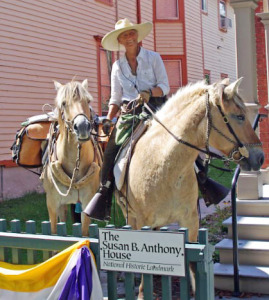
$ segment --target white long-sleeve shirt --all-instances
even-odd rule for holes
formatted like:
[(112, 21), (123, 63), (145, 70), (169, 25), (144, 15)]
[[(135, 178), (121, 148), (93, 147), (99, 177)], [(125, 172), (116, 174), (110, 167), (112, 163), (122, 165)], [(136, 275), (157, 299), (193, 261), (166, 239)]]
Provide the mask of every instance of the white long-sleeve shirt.
[(120, 107), (123, 101), (129, 101), (135, 99), (141, 91), (156, 87), (160, 87), (163, 91), (163, 95), (167, 95), (170, 89), (167, 74), (165, 69), (164, 64), (159, 54), (153, 51), (147, 50), (141, 47), (139, 53), (137, 57), (137, 71), (136, 75), (133, 75), (125, 55), (115, 62), (112, 67), (111, 80), (111, 97), (108, 105), (115, 104)]

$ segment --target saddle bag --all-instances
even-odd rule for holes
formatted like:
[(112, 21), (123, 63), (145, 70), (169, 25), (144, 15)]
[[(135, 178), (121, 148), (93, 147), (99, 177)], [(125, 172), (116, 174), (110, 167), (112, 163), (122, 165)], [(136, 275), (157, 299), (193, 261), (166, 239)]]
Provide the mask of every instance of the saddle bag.
[(49, 121), (42, 121), (44, 122), (35, 123), (24, 126), (19, 130), (17, 131), (13, 145), (11, 146), (12, 156), (13, 161), (17, 163), (20, 166), (27, 168), (34, 168), (42, 166), (42, 144), (47, 138), (51, 122)]

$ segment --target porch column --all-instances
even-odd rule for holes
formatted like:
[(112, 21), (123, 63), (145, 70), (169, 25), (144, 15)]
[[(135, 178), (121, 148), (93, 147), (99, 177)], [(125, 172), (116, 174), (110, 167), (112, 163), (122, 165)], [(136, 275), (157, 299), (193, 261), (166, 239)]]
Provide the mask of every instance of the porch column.
[[(265, 31), (265, 38), (266, 56), (266, 61), (267, 79), (267, 92), (269, 96), (269, 51), (269, 12), (268, 7), (264, 6), (264, 12), (255, 14), (260, 18), (261, 18), (261, 22), (263, 23)], [(269, 109), (269, 105), (268, 104), (264, 107), (268, 109)], [(268, 100), (267, 101), (268, 103)]]
[(240, 86), (242, 95), (247, 107), (249, 108), (249, 117), (252, 122), (258, 112), (259, 106), (257, 96), (257, 83), (256, 60), (256, 50), (255, 27), (255, 9), (257, 8), (257, 4), (259, 0), (230, 0), (230, 5), (233, 7), (235, 15), (236, 30), (237, 62), (237, 74), (238, 78), (245, 77)]

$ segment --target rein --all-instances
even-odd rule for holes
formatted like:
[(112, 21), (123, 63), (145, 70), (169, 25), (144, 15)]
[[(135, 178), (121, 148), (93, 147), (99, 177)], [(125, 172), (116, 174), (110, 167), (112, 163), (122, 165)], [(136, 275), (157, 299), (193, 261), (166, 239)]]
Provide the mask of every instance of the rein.
[[(151, 109), (147, 103), (144, 103), (145, 107), (149, 110), (153, 117), (168, 133), (178, 142), (198, 151), (210, 156), (211, 157), (217, 158), (222, 160), (226, 158), (223, 156), (221, 156), (209, 150), (210, 149), (205, 150), (194, 145), (184, 140), (179, 138), (166, 127), (159, 119), (156, 115)], [(206, 148), (210, 148), (207, 145), (206, 146)], [(210, 131), (210, 128), (207, 130)], [(207, 134), (208, 136), (209, 139), (209, 134)], [(205, 143), (207, 144), (209, 143)]]
[[(239, 139), (230, 124), (227, 117), (223, 112), (220, 106), (221, 105), (217, 105), (219, 111), (229, 131), (233, 136), (235, 138), (236, 142), (227, 136), (214, 126), (210, 109), (209, 100), (209, 94), (207, 91), (206, 96), (206, 111), (207, 123), (206, 142), (205, 146), (206, 150), (200, 148), (184, 140), (179, 138), (166, 127), (159, 119), (156, 115), (151, 109), (147, 103), (144, 103), (145, 107), (149, 110), (153, 117), (172, 137), (178, 142), (207, 155), (208, 158), (205, 160), (209, 161), (211, 156), (212, 157), (225, 161), (231, 161), (238, 162), (243, 159), (249, 157), (249, 153), (246, 146), (261, 146), (261, 143), (251, 144), (243, 144)], [(213, 129), (226, 139), (232, 143), (237, 146), (231, 152), (228, 157), (221, 156), (209, 150), (209, 138), (211, 129)], [(238, 160), (234, 156), (239, 153), (241, 156)]]

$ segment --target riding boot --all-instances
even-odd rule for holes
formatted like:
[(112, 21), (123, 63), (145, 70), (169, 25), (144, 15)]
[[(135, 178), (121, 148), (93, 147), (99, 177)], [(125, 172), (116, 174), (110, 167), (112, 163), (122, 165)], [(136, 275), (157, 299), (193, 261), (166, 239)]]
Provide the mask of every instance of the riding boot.
[(198, 156), (195, 162), (195, 168), (198, 185), (200, 191), (207, 207), (213, 204), (217, 205), (221, 201), (228, 195), (229, 191), (230, 190), (217, 182), (207, 177), (207, 171), (204, 165), (203, 166), (203, 161), (201, 157)]
[(104, 185), (102, 184), (97, 192), (91, 200), (83, 212), (89, 216), (91, 218), (103, 221), (104, 220), (110, 220), (110, 216), (112, 200), (112, 197), (109, 197), (113, 188), (110, 181), (107, 181)]
[(115, 141), (115, 137), (116, 129), (114, 128), (112, 132), (104, 153), (104, 161), (102, 166), (101, 175), (101, 184), (99, 189), (92, 199), (91, 199), (89, 203), (83, 212), (91, 218), (99, 220), (109, 220), (111, 211), (112, 203), (112, 196), (114, 187), (114, 183), (113, 170), (115, 158), (119, 150), (120, 146), (116, 145)]

